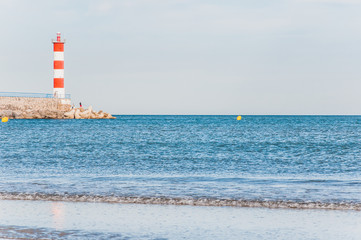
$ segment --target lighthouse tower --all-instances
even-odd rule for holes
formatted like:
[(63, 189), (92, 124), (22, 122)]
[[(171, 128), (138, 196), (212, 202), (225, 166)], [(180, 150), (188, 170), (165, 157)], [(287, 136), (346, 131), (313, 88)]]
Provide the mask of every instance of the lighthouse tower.
[(53, 40), (54, 58), (54, 83), (53, 94), (54, 98), (65, 98), (64, 79), (64, 44), (65, 42), (61, 40), (61, 34), (59, 31), (57, 34), (57, 39)]

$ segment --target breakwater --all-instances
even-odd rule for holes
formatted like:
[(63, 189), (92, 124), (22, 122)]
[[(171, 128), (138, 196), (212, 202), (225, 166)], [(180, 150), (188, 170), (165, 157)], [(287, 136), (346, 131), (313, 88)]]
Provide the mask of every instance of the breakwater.
[(87, 109), (81, 108), (72, 108), (70, 99), (43, 98), (29, 97), (8, 97), (0, 96), (0, 117), (7, 117), (11, 119), (105, 119), (111, 119), (115, 118), (111, 114), (101, 111), (94, 111), (91, 106)]

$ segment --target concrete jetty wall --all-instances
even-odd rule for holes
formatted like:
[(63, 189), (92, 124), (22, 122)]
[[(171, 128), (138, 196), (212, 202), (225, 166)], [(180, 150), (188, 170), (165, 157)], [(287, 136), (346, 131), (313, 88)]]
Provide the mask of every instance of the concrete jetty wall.
[(42, 110), (57, 111), (55, 110), (69, 111), (71, 107), (70, 103), (70, 99), (65, 99), (43, 98), (20, 97), (1, 97), (0, 95), (0, 110), (26, 111), (27, 110)]

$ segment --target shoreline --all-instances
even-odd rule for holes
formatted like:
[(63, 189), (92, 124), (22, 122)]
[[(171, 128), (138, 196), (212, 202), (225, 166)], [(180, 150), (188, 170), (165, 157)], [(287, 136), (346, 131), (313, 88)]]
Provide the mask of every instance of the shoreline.
[(37, 193), (33, 194), (25, 193), (0, 193), (0, 201), (39, 201), (50, 202), (89, 203), (122, 204), (151, 205), (174, 206), (184, 206), (207, 207), (221, 207), (244, 208), (276, 209), (301, 210), (324, 210), (347, 211), (352, 211), (361, 212), (361, 203), (349, 202), (328, 202), (306, 201), (271, 200), (256, 200), (234, 199), (197, 198), (153, 197), (106, 196), (77, 194), (45, 194)]

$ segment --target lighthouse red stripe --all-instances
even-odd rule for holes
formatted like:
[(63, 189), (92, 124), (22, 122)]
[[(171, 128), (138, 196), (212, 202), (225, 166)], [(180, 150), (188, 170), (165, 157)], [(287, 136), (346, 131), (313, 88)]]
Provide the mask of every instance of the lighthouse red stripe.
[(54, 42), (54, 52), (63, 52), (64, 50), (64, 43), (60, 43)]
[(54, 61), (54, 69), (64, 69), (64, 61)]
[(64, 88), (64, 78), (54, 78), (54, 88)]

